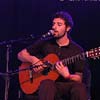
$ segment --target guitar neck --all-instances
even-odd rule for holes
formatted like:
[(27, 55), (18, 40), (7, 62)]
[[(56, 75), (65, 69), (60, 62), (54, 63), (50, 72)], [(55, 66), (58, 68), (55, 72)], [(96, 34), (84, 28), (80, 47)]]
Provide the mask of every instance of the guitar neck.
[(70, 57), (66, 59), (63, 59), (62, 62), (67, 65), (75, 62), (81, 60), (85, 60), (87, 58), (85, 57), (90, 58), (96, 59), (97, 57), (99, 60), (100, 54), (100, 47), (96, 48), (95, 48), (85, 52), (83, 52), (74, 56)]
[(81, 60), (85, 60), (87, 56), (87, 54), (88, 53), (84, 52), (83, 53), (75, 55), (75, 56), (70, 57), (66, 59), (63, 59), (62, 62), (63, 63), (66, 65), (68, 65), (77, 61)]

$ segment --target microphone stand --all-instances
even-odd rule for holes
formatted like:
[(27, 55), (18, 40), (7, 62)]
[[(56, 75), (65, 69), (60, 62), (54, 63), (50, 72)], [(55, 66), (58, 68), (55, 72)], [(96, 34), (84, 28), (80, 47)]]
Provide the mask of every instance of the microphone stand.
[[(5, 77), (5, 100), (8, 100), (8, 94), (10, 83), (10, 79), (9, 74)], [(6, 53), (6, 73), (9, 73), (9, 56), (10, 52), (11, 46), (9, 43), (8, 45), (6, 45), (7, 50)]]
[[(4, 95), (4, 100), (8, 100), (8, 96), (9, 94), (8, 94), (8, 91), (9, 91), (9, 86), (10, 86), (10, 75), (11, 74), (9, 70), (9, 61), (11, 60), (9, 58), (11, 57), (9, 56), (10, 55), (10, 51), (13, 43), (16, 43), (16, 42), (23, 42), (24, 41), (30, 40), (31, 38), (29, 37), (28, 38), (20, 38), (16, 40), (3, 41), (3, 42), (0, 42), (0, 46), (6, 45), (6, 72), (5, 73), (0, 73), (0, 75), (2, 75), (4, 77), (5, 80), (5, 95)], [(10, 73), (10, 74), (9, 73)]]

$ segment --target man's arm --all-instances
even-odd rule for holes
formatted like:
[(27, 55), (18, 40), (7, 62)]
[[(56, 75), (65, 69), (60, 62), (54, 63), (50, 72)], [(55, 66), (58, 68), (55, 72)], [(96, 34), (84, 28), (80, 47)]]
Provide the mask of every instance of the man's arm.
[(59, 74), (62, 75), (65, 79), (74, 80), (72, 81), (82, 82), (82, 73), (77, 72), (74, 74), (70, 74), (68, 67), (63, 65), (62, 62), (57, 62), (56, 64), (56, 68)]
[(37, 62), (35, 61), (39, 61), (39, 59), (34, 56), (30, 55), (27, 51), (28, 50), (24, 49), (18, 53), (18, 59), (23, 62), (29, 62), (33, 64)]
[(77, 81), (78, 82), (82, 82), (82, 73), (78, 72), (74, 73), (76, 74), (71, 74), (70, 76), (70, 80)]
[[(18, 59), (23, 62), (28, 62), (32, 64), (33, 65), (39, 66), (38, 65), (43, 65), (42, 61), (36, 57), (29, 54), (26, 49), (24, 49), (18, 53)], [(36, 72), (43, 69), (43, 66), (40, 66), (38, 68), (34, 68), (35, 73)]]

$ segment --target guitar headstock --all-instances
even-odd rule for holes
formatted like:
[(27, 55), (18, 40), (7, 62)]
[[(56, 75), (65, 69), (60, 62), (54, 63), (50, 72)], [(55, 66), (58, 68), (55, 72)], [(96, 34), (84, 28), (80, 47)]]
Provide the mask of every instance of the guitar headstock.
[(87, 57), (95, 59), (98, 58), (99, 60), (100, 56), (100, 47), (98, 47), (93, 49), (92, 49), (86, 52)]

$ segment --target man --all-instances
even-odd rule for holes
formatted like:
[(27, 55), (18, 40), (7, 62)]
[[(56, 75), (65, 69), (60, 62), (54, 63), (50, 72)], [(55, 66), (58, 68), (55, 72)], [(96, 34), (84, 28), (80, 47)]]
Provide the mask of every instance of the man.
[[(57, 79), (54, 81), (51, 79), (46, 79), (41, 81), (39, 87), (37, 91), (38, 93), (38, 99), (41, 100), (58, 100), (67, 99), (68, 97), (68, 100), (87, 100), (87, 95), (86, 91), (85, 86), (82, 82), (82, 76), (85, 63), (84, 59), (81, 59), (77, 61), (73, 61), (74, 59), (68, 63), (67, 64), (62, 61), (62, 60), (67, 58), (74, 57), (77, 55), (82, 53), (83, 51), (83, 50), (79, 45), (74, 42), (69, 38), (69, 34), (73, 26), (73, 22), (72, 18), (69, 13), (63, 11), (59, 11), (61, 12), (57, 12), (53, 17), (52, 26), (52, 33), (53, 39), (40, 41), (41, 42), (36, 42), (36, 43), (24, 49), (18, 53), (18, 59), (22, 61), (23, 62), (28, 62), (32, 64), (32, 65), (39, 66), (34, 68), (33, 67), (34, 72), (38, 73), (39, 71), (44, 70), (46, 69), (44, 68), (49, 66), (42, 66), (44, 63), (41, 59), (50, 54), (56, 54), (59, 59), (54, 65), (55, 65), (56, 70), (59, 75)], [(50, 59), (54, 59), (53, 55)], [(47, 74), (49, 73), (48, 71)]]

